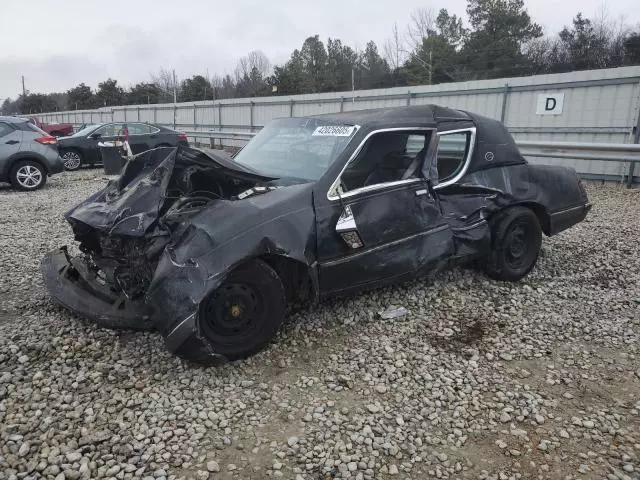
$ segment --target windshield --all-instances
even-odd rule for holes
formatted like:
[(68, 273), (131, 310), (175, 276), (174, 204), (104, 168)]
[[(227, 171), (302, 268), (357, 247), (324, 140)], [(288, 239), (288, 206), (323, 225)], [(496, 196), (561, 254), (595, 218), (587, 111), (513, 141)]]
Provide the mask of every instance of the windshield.
[(345, 148), (359, 127), (335, 121), (317, 118), (287, 118), (272, 121), (266, 126), (234, 157), (235, 161), (254, 170), (263, 175), (276, 178), (288, 178), (314, 181), (319, 179)]
[(86, 126), (72, 135), (73, 137), (82, 136), (88, 135), (89, 133), (102, 125), (103, 124), (96, 124), (92, 125)]

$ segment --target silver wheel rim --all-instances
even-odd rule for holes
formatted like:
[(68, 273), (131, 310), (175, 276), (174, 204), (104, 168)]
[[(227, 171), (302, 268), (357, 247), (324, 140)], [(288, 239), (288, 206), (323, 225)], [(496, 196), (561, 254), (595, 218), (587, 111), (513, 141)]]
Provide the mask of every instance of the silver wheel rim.
[(43, 176), (41, 171), (37, 168), (31, 165), (24, 165), (19, 168), (16, 173), (16, 178), (18, 183), (23, 187), (28, 189), (32, 189), (37, 187), (41, 184)]
[(72, 152), (66, 152), (62, 157), (64, 161), (64, 167), (68, 170), (74, 170), (79, 168), (81, 160), (79, 154)]

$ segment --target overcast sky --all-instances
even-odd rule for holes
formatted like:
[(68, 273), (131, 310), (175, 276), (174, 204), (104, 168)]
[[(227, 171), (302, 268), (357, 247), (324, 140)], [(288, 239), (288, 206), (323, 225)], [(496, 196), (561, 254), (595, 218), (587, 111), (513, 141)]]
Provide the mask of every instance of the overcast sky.
[[(241, 0), (224, 1), (214, 0), (112, 0), (105, 2), (82, 0), (63, 0), (53, 3), (49, 0), (4, 0), (0, 9), (0, 102), (6, 97), (16, 97), (21, 91), (21, 75), (25, 76), (26, 88), (33, 92), (64, 91), (82, 82), (94, 87), (102, 80), (112, 76), (125, 87), (147, 79), (161, 68), (175, 69), (179, 78), (199, 73), (232, 73), (238, 58), (255, 49), (262, 50), (274, 64), (285, 62), (294, 48), (299, 48), (307, 36), (318, 34), (325, 43), (327, 37), (338, 38), (348, 45), (362, 48), (368, 40), (375, 40), (380, 49), (396, 21), (400, 27), (406, 26), (414, 9), (426, 6), (437, 11), (444, 6), (451, 13), (464, 15), (466, 0), (421, 1), (417, 0), (323, 0), (315, 2), (300, 0), (279, 0), (263, 1)], [(525, 0), (530, 15), (550, 33), (558, 32), (579, 10), (590, 18), (602, 9), (603, 0)], [(608, 16), (634, 25), (640, 23), (638, 0), (607, 0)]]

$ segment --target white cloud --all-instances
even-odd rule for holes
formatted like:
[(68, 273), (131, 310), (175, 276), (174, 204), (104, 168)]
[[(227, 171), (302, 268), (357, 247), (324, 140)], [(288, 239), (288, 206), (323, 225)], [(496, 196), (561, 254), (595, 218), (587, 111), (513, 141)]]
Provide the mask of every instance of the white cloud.
[[(411, 12), (418, 7), (446, 8), (452, 13), (464, 15), (466, 0), (452, 0), (428, 4), (420, 0), (396, 0), (389, 2), (378, 0), (325, 0), (311, 3), (298, 0), (239, 0), (229, 1), (185, 0), (178, 2), (143, 0), (112, 0), (106, 4), (77, 0), (65, 0), (56, 9), (46, 0), (31, 0), (27, 2), (3, 2), (0, 17), (0, 101), (7, 96), (15, 97), (21, 90), (20, 76), (25, 74), (27, 89), (40, 92), (63, 91), (83, 82), (95, 87), (98, 82), (112, 76), (125, 86), (147, 79), (161, 68), (174, 69), (180, 77), (201, 73), (232, 73), (238, 58), (255, 49), (260, 49), (275, 63), (282, 63), (310, 35), (319, 34), (323, 41), (331, 37), (361, 48), (372, 38), (381, 47), (396, 20), (401, 27), (408, 23)], [(588, 17), (598, 12), (602, 0), (529, 0), (526, 5), (534, 19), (552, 32), (557, 31), (580, 10)], [(625, 15), (626, 22), (639, 22), (640, 11), (632, 0), (609, 0), (606, 5), (611, 19)]]

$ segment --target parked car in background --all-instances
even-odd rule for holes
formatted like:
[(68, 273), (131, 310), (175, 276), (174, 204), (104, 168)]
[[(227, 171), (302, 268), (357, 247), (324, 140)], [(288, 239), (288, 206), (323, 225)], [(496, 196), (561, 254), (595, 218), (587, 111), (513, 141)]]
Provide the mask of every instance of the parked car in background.
[(28, 117), (29, 121), (35, 125), (42, 130), (51, 135), (57, 137), (72, 135), (74, 131), (73, 125), (68, 123), (59, 123), (49, 124), (41, 122), (38, 117)]
[(128, 135), (129, 144), (134, 154), (158, 147), (175, 147), (179, 145), (188, 146), (187, 135), (159, 125), (140, 122), (114, 122), (89, 125), (68, 137), (60, 138), (58, 142), (60, 153), (64, 161), (64, 165), (67, 170), (76, 170), (82, 165), (94, 165), (101, 162), (99, 147), (99, 142), (112, 141), (123, 138)]
[(25, 118), (5, 116), (0, 116), (0, 181), (9, 182), (16, 188), (22, 190), (35, 190), (42, 187), (46, 182), (47, 176), (63, 171), (63, 163), (58, 153), (56, 137), (48, 134)]
[(48, 254), (42, 264), (46, 287), (54, 298), (69, 309), (94, 319), (102, 326), (145, 328), (153, 325), (165, 338), (169, 350), (198, 361), (244, 358), (260, 350), (274, 336), (291, 305), (429, 275), (458, 263), (479, 262), (492, 279), (517, 282), (535, 267), (544, 234), (552, 236), (584, 220), (591, 206), (574, 169), (528, 163), (503, 125), (492, 119), (453, 109), (426, 105), (346, 112), (303, 118), (284, 118), (271, 121), (232, 159), (220, 152), (184, 148), (151, 150), (139, 162), (128, 162), (121, 177), (66, 213), (83, 254), (72, 257), (66, 247)]

